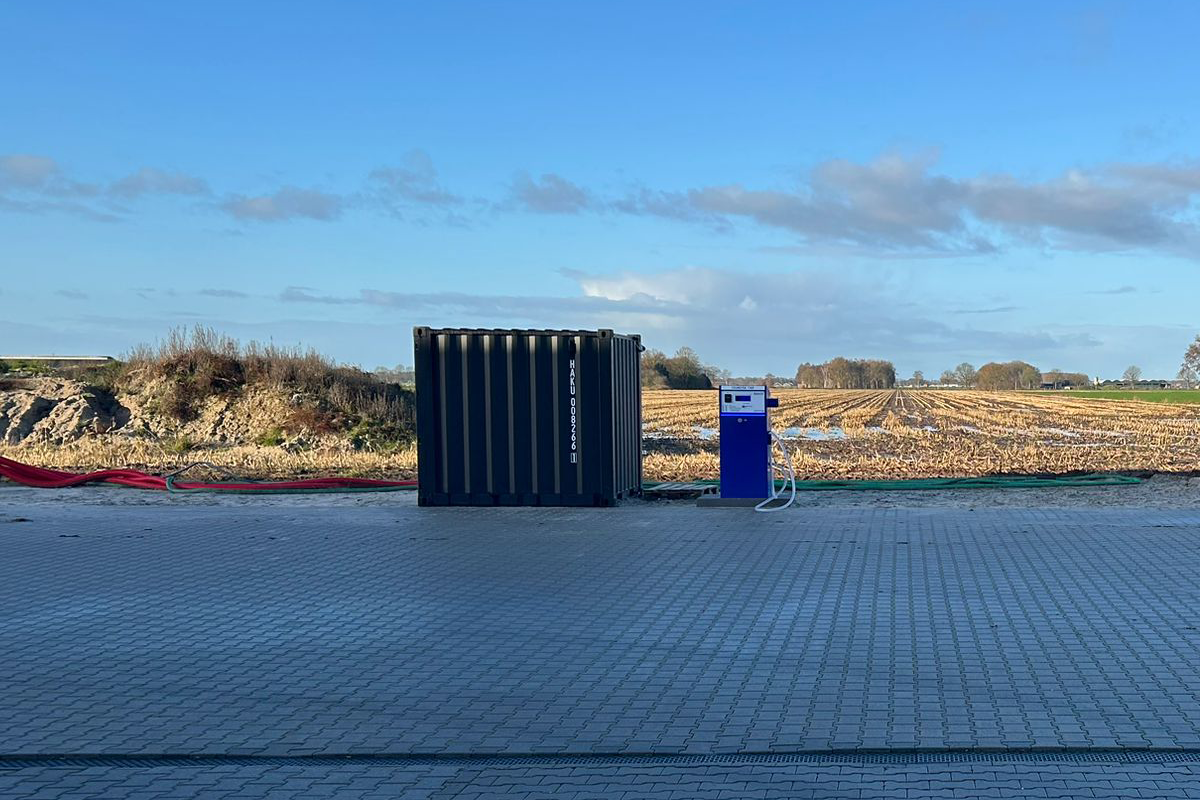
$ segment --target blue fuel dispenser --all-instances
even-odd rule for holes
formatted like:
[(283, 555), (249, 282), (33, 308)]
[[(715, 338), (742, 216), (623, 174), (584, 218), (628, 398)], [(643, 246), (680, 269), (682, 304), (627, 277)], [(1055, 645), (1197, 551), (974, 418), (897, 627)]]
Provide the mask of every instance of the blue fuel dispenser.
[(769, 389), (765, 386), (721, 386), (719, 404), (720, 483), (722, 497), (762, 500), (772, 495), (772, 472), (770, 464), (771, 434), (768, 408), (778, 407), (778, 400), (769, 396)]
[[(700, 500), (701, 505), (753, 506), (758, 510), (773, 510), (782, 506), (767, 506), (781, 496), (776, 490), (774, 480), (776, 469), (793, 482), (792, 500), (795, 496), (794, 475), (786, 448), (772, 430), (770, 423), (770, 409), (778, 407), (778, 399), (770, 397), (769, 387), (762, 385), (730, 385), (719, 387), (720, 495), (703, 495)], [(786, 465), (775, 462), (772, 456), (773, 444), (778, 444), (786, 457)]]

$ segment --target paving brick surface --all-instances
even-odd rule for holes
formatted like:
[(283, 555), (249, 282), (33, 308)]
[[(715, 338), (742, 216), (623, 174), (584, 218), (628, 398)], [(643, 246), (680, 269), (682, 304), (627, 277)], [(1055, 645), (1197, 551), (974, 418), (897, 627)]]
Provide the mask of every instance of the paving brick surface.
[(92, 799), (97, 797), (150, 798), (306, 798), (435, 800), (439, 798), (527, 800), (571, 800), (578, 798), (680, 800), (739, 798), (893, 800), (897, 798), (942, 798), (949, 800), (976, 798), (1194, 798), (1200, 796), (1200, 763), (1147, 765), (1111, 763), (1076, 764), (984, 763), (963, 764), (829, 764), (648, 766), (639, 764), (534, 766), (364, 767), (360, 766), (88, 767), (0, 769), (0, 796), (35, 800)]
[(238, 753), (729, 752), (863, 748), (1200, 747), (1200, 515), (1195, 512), (811, 510), (771, 515), (640, 504), (614, 510), (422, 509), (400, 503), (395, 508), (124, 508), (110, 515), (103, 506), (30, 511), (30, 522), (5, 524), (0, 577), (0, 651), (6, 656), (0, 695), (0, 752)]
[[(617, 509), (418, 509), (402, 497), (393, 504), (247, 503), (215, 505), (189, 498), (124, 505), (27, 503), (0, 493), (0, 754), (61, 753), (353, 754), (358, 753), (779, 753), (857, 749), (1200, 748), (1200, 513), (1194, 510), (809, 508), (775, 514), (636, 503)], [(74, 782), (135, 780), (187, 780), (212, 771), (200, 768), (30, 768), (0, 771), (0, 787), (56, 775), (46, 793)], [(373, 796), (357, 768), (238, 766), (231, 783), (296, 794), (293, 782), (343, 774), (348, 786), (304, 795)], [(462, 769), (442, 786), (416, 786), (434, 796), (479, 796), (492, 772)], [(876, 766), (856, 765), (868, 788), (837, 787), (855, 797), (893, 796)], [(1141, 790), (1195, 792), (1192, 766), (1176, 770)], [(555, 797), (597, 788), (594, 774), (561, 784)], [(791, 766), (793, 783), (830, 774), (828, 765)], [(393, 766), (383, 780), (433, 780)], [(774, 796), (766, 786), (737, 786), (737, 796)], [(766, 766), (729, 772), (741, 776), (774, 773)], [(1081, 782), (1105, 768), (1079, 765)]]

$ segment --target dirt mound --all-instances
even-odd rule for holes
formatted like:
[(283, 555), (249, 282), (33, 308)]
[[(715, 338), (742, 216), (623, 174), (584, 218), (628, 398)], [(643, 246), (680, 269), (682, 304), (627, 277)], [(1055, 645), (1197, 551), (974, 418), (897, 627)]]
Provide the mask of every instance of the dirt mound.
[(63, 444), (74, 441), (90, 434), (108, 433), (127, 425), (130, 419), (130, 411), (111, 393), (76, 381), (51, 378), (0, 380), (0, 442), (8, 444), (34, 443)]
[(120, 392), (120, 399), (132, 411), (128, 434), (145, 434), (155, 437), (185, 437), (192, 441), (224, 444), (250, 442), (285, 419), (291, 409), (283, 391), (265, 387), (248, 387), (237, 393), (211, 396), (195, 402), (186, 420), (182, 420), (163, 408), (166, 381), (154, 379), (137, 386), (136, 390)]
[(334, 416), (317, 410), (321, 400), (270, 386), (247, 386), (234, 393), (214, 395), (194, 400), (185, 421), (163, 408), (169, 384), (161, 379), (149, 379), (112, 392), (71, 379), (45, 377), (0, 380), (0, 445), (30, 446), (65, 445), (83, 440), (140, 439), (179, 449), (266, 444), (299, 450), (318, 445), (356, 447), (351, 433), (333, 426)]

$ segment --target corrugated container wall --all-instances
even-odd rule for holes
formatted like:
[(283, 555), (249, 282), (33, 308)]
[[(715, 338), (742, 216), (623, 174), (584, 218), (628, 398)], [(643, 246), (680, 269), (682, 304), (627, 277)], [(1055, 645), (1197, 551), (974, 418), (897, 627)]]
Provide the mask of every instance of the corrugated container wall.
[(640, 491), (642, 479), (640, 336), (614, 334), (612, 330), (584, 331), (439, 329), (414, 328), (418, 446), (418, 503), (424, 505), (609, 505)]

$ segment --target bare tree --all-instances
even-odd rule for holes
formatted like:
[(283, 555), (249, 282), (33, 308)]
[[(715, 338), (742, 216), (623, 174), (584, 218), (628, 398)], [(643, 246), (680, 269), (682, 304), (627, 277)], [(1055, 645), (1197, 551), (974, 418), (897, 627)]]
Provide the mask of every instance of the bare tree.
[(880, 389), (891, 388), (895, 385), (895, 370), (892, 362), (876, 359), (865, 361), (864, 369), (866, 380), (864, 388)]
[(797, 386), (803, 388), (872, 389), (887, 389), (895, 386), (896, 378), (894, 365), (888, 361), (873, 359), (849, 359), (842, 357), (837, 357), (824, 364), (803, 363), (797, 368), (795, 380)]
[(1037, 388), (1041, 381), (1041, 372), (1034, 366), (1022, 361), (1013, 361), (1002, 363), (990, 362), (979, 368), (975, 381), (979, 388), (990, 390), (1013, 389), (1015, 390)]
[(835, 357), (824, 366), (824, 374), (827, 388), (854, 388), (854, 368), (850, 361), (843, 357)]
[(1196, 375), (1200, 375), (1200, 336), (1199, 334), (1190, 346), (1185, 353), (1182, 365)]
[(377, 367), (371, 372), (375, 377), (382, 382), (388, 383), (407, 384), (411, 384), (415, 383), (415, 376), (414, 367), (405, 365), (402, 363), (390, 368), (382, 366)]
[(706, 365), (703, 371), (709, 378), (713, 385), (718, 385), (731, 382), (732, 374), (730, 370), (717, 367), (713, 365)]
[(660, 351), (649, 349), (643, 352), (641, 359), (642, 388), (672, 388), (695, 389), (711, 388), (713, 384), (697, 354), (691, 348), (681, 347), (674, 356), (669, 358)]
[(924, 376), (921, 370), (914, 371), (912, 379), (915, 386), (920, 387), (924, 384)]
[(824, 378), (822, 366), (808, 363), (804, 363), (798, 367), (796, 375), (796, 383), (798, 387), (805, 388), (822, 388), (824, 385)]
[(962, 362), (954, 370), (957, 382), (964, 387), (970, 388), (976, 384), (978, 372), (969, 362)]
[(943, 385), (952, 385), (958, 383), (958, 379), (956, 373), (950, 370), (946, 370), (941, 373), (939, 382)]
[(1182, 382), (1185, 388), (1190, 389), (1197, 383), (1198, 376), (1196, 372), (1185, 364), (1180, 369), (1176, 377), (1176, 379)]
[(1142, 373), (1141, 369), (1135, 365), (1130, 365), (1124, 372), (1122, 378), (1129, 386), (1130, 388), (1134, 388), (1137, 382), (1141, 379)]

